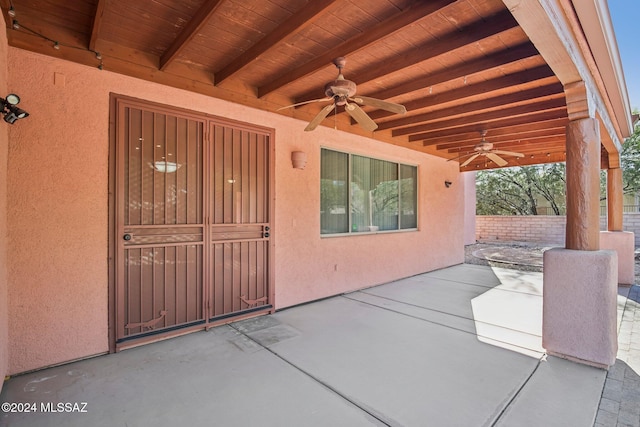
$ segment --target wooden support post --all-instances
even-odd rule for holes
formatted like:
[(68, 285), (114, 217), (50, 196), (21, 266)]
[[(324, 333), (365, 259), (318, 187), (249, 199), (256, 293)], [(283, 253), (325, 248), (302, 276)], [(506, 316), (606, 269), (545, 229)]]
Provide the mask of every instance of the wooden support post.
[(623, 231), (623, 188), (622, 170), (619, 168), (609, 168), (607, 171), (607, 209), (608, 231)]
[(569, 122), (566, 131), (566, 149), (567, 220), (566, 233), (566, 249), (594, 251), (599, 249), (599, 201), (600, 181), (599, 177), (600, 165), (600, 141), (598, 120), (591, 118), (585, 118)]

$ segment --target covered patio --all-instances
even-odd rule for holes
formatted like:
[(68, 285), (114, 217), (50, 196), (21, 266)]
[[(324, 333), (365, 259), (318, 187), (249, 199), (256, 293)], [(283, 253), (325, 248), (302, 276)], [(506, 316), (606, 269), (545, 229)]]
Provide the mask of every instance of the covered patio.
[[(606, 370), (616, 364), (618, 291), (633, 263), (633, 235), (622, 231), (621, 147), (633, 128), (624, 78), (606, 0), (312, 0), (162, 0), (0, 1), (5, 30), (0, 35), (0, 90), (3, 120), (0, 124), (0, 373), (12, 378), (2, 386), (3, 397), (13, 404), (38, 394), (43, 401), (66, 402), (94, 390), (91, 414), (49, 414), (70, 423), (85, 423), (84, 415), (97, 423), (212, 416), (239, 423), (281, 419), (305, 425), (316, 414), (320, 425), (342, 410), (345, 419), (394, 425), (418, 424), (426, 419), (509, 425), (538, 415), (548, 422), (576, 416), (583, 423), (593, 422)], [(566, 161), (567, 203), (566, 247), (545, 252), (543, 276), (502, 277), (492, 270), (464, 266), (464, 245), (474, 229), (473, 170)], [(607, 231), (599, 231), (599, 171), (607, 170)], [(591, 409), (575, 411), (563, 401), (578, 391)], [(8, 423), (46, 421), (45, 414), (8, 415)]]
[[(273, 315), (251, 319), (113, 354), (90, 359), (11, 378), (4, 386), (0, 401), (35, 404), (35, 413), (2, 413), (0, 424), (11, 426), (215, 425), (394, 426), (522, 426), (526, 425), (575, 426), (611, 425), (611, 405), (617, 377), (605, 385), (607, 371), (546, 355), (541, 347), (542, 274), (467, 264), (460, 265), (284, 310)], [(634, 311), (640, 315), (640, 301), (626, 298), (630, 288), (623, 288), (618, 300), (619, 324), (627, 305), (625, 322), (633, 321)], [(640, 349), (633, 357), (618, 361), (612, 376), (625, 376), (622, 365), (637, 365), (627, 372), (629, 384), (639, 382)], [(78, 412), (46, 413), (51, 402), (79, 404)], [(637, 319), (636, 338), (640, 329)]]

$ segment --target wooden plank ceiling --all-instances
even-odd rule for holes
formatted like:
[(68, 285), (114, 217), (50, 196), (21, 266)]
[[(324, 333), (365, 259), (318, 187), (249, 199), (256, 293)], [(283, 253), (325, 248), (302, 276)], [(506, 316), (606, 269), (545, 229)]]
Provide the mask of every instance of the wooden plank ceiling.
[[(356, 83), (358, 94), (406, 105), (407, 113), (403, 115), (362, 107), (379, 126), (374, 132), (364, 130), (339, 106), (321, 124), (447, 158), (460, 158), (461, 165), (472, 155), (483, 130), (495, 149), (522, 153), (524, 157), (501, 155), (509, 166), (565, 161), (564, 128), (568, 121), (563, 87), (500, 0), (127, 0), (0, 0), (10, 45), (80, 63), (213, 96), (300, 119), (300, 131), (328, 104), (315, 102), (279, 111), (282, 106), (324, 97), (324, 85), (337, 77), (337, 68), (331, 63), (335, 57), (346, 57), (345, 78)], [(460, 169), (464, 171), (499, 167), (490, 158), (482, 154)]]

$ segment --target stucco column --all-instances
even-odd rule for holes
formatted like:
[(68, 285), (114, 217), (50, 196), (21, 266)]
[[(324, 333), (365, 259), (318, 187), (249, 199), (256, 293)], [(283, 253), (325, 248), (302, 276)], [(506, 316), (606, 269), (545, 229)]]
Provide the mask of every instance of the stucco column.
[(627, 232), (623, 231), (623, 187), (622, 170), (619, 168), (609, 168), (607, 171), (607, 214), (608, 226), (607, 231), (600, 232), (600, 248), (612, 250), (616, 251), (618, 259), (618, 283), (622, 285), (632, 285), (635, 281), (635, 236), (633, 232)]
[(598, 120), (591, 118), (586, 118), (573, 121), (567, 125), (566, 134), (566, 171), (567, 205), (566, 249), (578, 250), (599, 250), (599, 200), (600, 142)]
[(567, 153), (566, 160), (567, 206), (566, 249), (556, 248), (544, 252), (543, 289), (543, 316), (542, 343), (548, 354), (600, 367), (606, 367), (614, 365), (617, 351), (617, 331), (616, 327), (618, 274), (617, 267), (617, 252), (610, 250), (600, 250), (599, 211), (600, 142), (598, 120), (586, 117), (572, 120), (567, 127), (566, 134)]
[(622, 170), (619, 168), (609, 168), (607, 171), (607, 209), (608, 231), (623, 231), (623, 188)]

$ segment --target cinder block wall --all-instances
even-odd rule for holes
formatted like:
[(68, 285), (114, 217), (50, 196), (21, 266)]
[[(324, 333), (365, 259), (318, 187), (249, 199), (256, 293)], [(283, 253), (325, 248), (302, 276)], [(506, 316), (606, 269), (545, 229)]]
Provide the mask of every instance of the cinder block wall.
[[(635, 233), (635, 245), (636, 247), (640, 246), (640, 213), (628, 213), (623, 215), (623, 227), (624, 231), (630, 231)], [(603, 218), (601, 218), (601, 230), (606, 230), (606, 218), (603, 222)]]
[[(480, 241), (494, 240), (499, 241), (513, 241), (557, 244), (565, 245), (566, 216), (547, 216), (539, 215), (537, 216), (476, 216), (476, 239)], [(635, 245), (640, 247), (640, 213), (624, 213), (623, 226), (624, 231), (630, 231), (635, 233)], [(607, 222), (606, 217), (600, 217), (600, 230), (607, 230)]]

